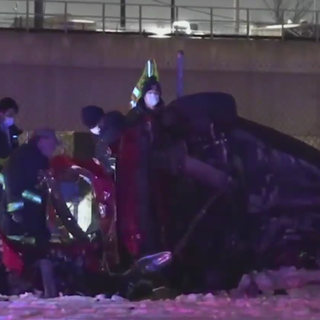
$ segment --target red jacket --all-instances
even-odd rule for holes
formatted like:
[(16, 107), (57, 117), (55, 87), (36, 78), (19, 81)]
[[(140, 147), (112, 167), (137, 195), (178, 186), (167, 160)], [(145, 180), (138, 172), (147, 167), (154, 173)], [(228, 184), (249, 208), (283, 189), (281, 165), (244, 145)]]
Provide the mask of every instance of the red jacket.
[(116, 178), (118, 222), (120, 237), (125, 247), (133, 257), (137, 257), (157, 251), (161, 249), (161, 233), (165, 215), (160, 198), (162, 194), (161, 189), (162, 186), (158, 177), (159, 172), (153, 167), (152, 156), (156, 131), (154, 118), (152, 115), (140, 114), (133, 126), (127, 128), (123, 135), (119, 146), (117, 160), (117, 173)]

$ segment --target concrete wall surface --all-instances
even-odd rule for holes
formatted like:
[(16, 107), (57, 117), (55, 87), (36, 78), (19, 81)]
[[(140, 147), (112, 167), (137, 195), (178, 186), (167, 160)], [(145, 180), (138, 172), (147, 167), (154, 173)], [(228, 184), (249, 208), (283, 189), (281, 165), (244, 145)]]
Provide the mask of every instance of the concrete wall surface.
[(158, 64), (165, 100), (175, 99), (176, 83), (176, 56), (178, 50), (184, 50), (185, 56), (184, 90), (186, 94), (208, 90), (230, 92), (237, 98), (240, 114), (299, 137), (320, 137), (320, 45), (316, 43), (297, 41), (217, 39), (206, 40), (179, 38), (158, 39), (135, 36), (95, 34), (31, 33), (4, 31), (0, 33), (0, 97), (11, 96), (17, 99), (21, 106), (19, 122), (25, 129), (32, 129), (40, 125), (48, 125), (60, 130), (83, 130), (79, 117), (80, 108), (89, 104), (97, 104), (107, 110), (118, 109), (125, 110), (128, 106), (132, 90), (141, 74), (147, 58), (155, 58)]

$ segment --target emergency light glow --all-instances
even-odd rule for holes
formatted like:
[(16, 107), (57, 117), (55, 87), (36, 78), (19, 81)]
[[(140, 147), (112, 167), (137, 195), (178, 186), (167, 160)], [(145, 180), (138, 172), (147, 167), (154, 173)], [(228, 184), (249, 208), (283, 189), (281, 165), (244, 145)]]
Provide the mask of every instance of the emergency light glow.
[(25, 191), (22, 193), (22, 197), (28, 200), (38, 204), (41, 204), (42, 200), (40, 196), (35, 194), (36, 193), (33, 193), (29, 191)]
[(10, 212), (14, 212), (23, 208), (24, 207), (24, 203), (21, 201), (17, 202), (13, 202), (8, 204), (7, 207), (7, 211)]
[(4, 175), (2, 174), (0, 174), (0, 183), (2, 186), (3, 190), (5, 190), (5, 182)]
[(89, 195), (84, 198), (78, 203), (76, 204), (72, 202), (68, 202), (67, 205), (70, 210), (70, 211), (75, 218), (80, 228), (86, 233), (89, 227), (92, 223), (92, 197)]

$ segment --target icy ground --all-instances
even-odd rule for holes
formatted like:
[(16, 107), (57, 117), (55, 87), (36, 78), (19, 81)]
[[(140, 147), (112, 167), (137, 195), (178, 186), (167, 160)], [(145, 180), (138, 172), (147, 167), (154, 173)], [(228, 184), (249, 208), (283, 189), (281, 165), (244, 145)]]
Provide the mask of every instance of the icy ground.
[[(191, 319), (242, 320), (250, 320), (254, 319), (265, 320), (294, 320), (298, 319), (309, 320), (320, 320), (320, 270), (310, 270), (291, 268), (283, 268), (274, 271), (270, 270), (243, 275), (237, 289), (232, 290), (229, 295), (222, 293), (214, 296), (210, 294), (192, 294), (178, 297), (173, 300), (169, 300), (130, 302), (114, 295), (110, 300), (100, 296), (93, 298), (78, 296), (66, 296), (47, 300), (38, 298), (31, 294), (10, 297), (0, 296), (0, 320), (36, 320), (58, 319), (67, 320), (92, 320), (115, 320), (119, 319), (134, 320), (142, 319), (167, 320), (173, 319), (178, 320)], [(288, 295), (273, 295), (278, 290), (284, 290)], [(259, 291), (263, 294), (257, 295)]]
[(200, 295), (193, 294), (179, 297), (174, 300), (131, 302), (116, 297), (116, 299), (92, 298), (78, 296), (62, 297), (48, 300), (40, 299), (28, 294), (18, 297), (10, 297), (8, 301), (0, 301), (0, 320), (40, 319), (87, 320), (93, 319), (98, 320), (110, 320), (125, 319), (129, 320), (146, 319), (153, 319), (157, 320), (168, 319), (181, 320), (187, 318), (193, 319), (242, 320), (258, 319), (263, 320), (279, 320), (286, 319), (290, 320), (301, 319), (307, 320), (320, 319), (320, 295), (312, 297), (302, 291), (302, 297), (276, 296), (253, 298), (231, 298), (226, 296)]

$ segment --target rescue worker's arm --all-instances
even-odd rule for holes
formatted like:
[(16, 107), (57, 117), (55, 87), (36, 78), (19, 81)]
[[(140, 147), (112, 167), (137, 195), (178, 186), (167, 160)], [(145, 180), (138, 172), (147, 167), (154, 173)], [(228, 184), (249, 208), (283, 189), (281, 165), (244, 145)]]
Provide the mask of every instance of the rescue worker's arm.
[(114, 159), (112, 156), (114, 150), (120, 139), (122, 134), (125, 127), (125, 116), (117, 111), (113, 111), (106, 114), (104, 118), (103, 125), (101, 128), (101, 132), (99, 138), (97, 139), (95, 151), (95, 156), (103, 165), (107, 172), (113, 172), (112, 166), (113, 168)]
[(39, 193), (37, 191), (36, 187), (38, 183), (38, 176), (39, 170), (43, 170), (48, 169), (48, 164), (44, 162), (42, 158), (36, 157), (38, 156), (26, 148), (24, 149), (18, 150), (14, 157), (9, 158), (8, 162), (4, 171), (4, 176), (7, 199), (7, 212), (13, 215), (15, 220), (18, 222), (24, 218), (19, 213), (23, 212), (23, 209), (25, 201), (30, 201), (41, 204), (42, 200)]
[(7, 136), (2, 132), (0, 132), (0, 167), (3, 167), (7, 159), (10, 154), (11, 150), (11, 148), (8, 142)]

